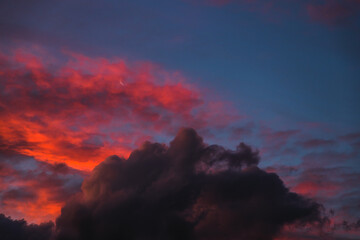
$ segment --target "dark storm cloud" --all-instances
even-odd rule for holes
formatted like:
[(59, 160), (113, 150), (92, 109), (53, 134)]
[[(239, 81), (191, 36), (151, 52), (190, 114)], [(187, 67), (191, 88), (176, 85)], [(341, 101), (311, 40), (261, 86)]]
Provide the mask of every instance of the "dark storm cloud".
[(169, 146), (157, 143), (146, 142), (140, 149), (133, 151), (127, 160), (116, 156), (110, 157), (96, 167), (82, 185), (82, 193), (74, 197), (63, 207), (61, 215), (56, 221), (56, 240), (137, 239), (240, 239), (273, 239), (285, 224), (298, 223), (302, 224), (322, 222), (320, 205), (289, 191), (277, 175), (263, 171), (257, 167), (259, 160), (258, 153), (242, 142), (235, 151), (227, 150), (220, 146), (204, 144), (202, 138), (192, 129), (182, 129)]
[(1, 236), (0, 236), (2, 240), (45, 240), (50, 239), (53, 232), (54, 225), (52, 222), (44, 223), (39, 225), (31, 224), (29, 226), (25, 220), (12, 220), (11, 218), (7, 217), (0, 213), (0, 230)]

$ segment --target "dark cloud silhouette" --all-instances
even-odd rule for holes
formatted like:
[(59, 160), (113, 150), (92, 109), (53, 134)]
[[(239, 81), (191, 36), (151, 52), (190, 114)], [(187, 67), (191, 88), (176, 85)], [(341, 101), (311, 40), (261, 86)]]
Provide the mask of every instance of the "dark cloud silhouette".
[(242, 142), (234, 152), (217, 145), (206, 145), (193, 129), (182, 129), (169, 146), (157, 143), (145, 142), (141, 148), (132, 152), (127, 160), (116, 156), (109, 157), (95, 168), (92, 173), (83, 183), (81, 193), (73, 197), (62, 209), (61, 215), (56, 219), (56, 240), (135, 239), (249, 239), (273, 239), (285, 224), (300, 223), (298, 224), (321, 223), (321, 206), (317, 203), (289, 191), (277, 175), (263, 171), (257, 167), (259, 160), (258, 153)]
[(51, 239), (53, 232), (54, 225), (52, 222), (44, 223), (39, 225), (33, 224), (29, 224), (24, 220), (12, 220), (11, 218), (7, 217), (0, 213), (0, 238), (3, 240), (44, 240)]

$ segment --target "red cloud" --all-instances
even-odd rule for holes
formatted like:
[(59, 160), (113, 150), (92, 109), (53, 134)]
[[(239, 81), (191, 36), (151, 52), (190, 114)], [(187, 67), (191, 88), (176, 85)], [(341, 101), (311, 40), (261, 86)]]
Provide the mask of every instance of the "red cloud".
[(320, 22), (327, 24), (337, 24), (345, 22), (355, 15), (359, 14), (360, 8), (360, 2), (357, 0), (330, 0), (318, 4), (316, 3), (311, 3), (307, 5), (307, 11), (311, 19), (315, 21)]
[(341, 186), (337, 185), (333, 183), (326, 183), (322, 182), (315, 178), (316, 179), (312, 179), (298, 183), (292, 190), (297, 193), (311, 197), (318, 196), (326, 197), (329, 198), (333, 197), (337, 194), (342, 190)]
[(10, 154), (4, 154), (0, 153), (0, 195), (0, 206), (2, 213), (6, 214), (18, 219), (24, 218), (31, 222), (40, 223), (45, 221), (54, 220), (60, 213), (60, 209), (64, 202), (71, 196), (80, 190), (80, 185), (84, 174), (68, 167), (64, 164), (58, 164), (54, 165), (40, 162), (28, 157), (14, 153)]
[[(63, 162), (72, 168), (88, 171), (109, 156), (116, 153), (127, 157), (132, 149), (160, 133), (171, 134), (183, 126), (192, 126), (203, 131), (224, 126), (238, 118), (237, 114), (229, 111), (229, 104), (220, 101), (210, 102), (195, 86), (191, 85), (177, 72), (169, 73), (153, 63), (131, 63), (121, 59), (92, 58), (70, 52), (58, 59), (41, 51), (35, 54), (23, 49), (9, 54), (0, 54), (0, 155), (0, 183), (2, 196), (1, 203), (2, 212), (17, 218), (25, 217), (29, 222), (39, 222), (53, 219), (60, 213), (60, 209), (69, 193), (73, 193), (74, 189), (67, 190), (64, 186), (65, 180), (71, 182), (75, 175), (69, 172)], [(34, 157), (37, 161), (54, 164), (44, 172), (35, 174), (25, 171), (19, 172), (10, 165), (15, 162), (3, 153), (11, 153), (10, 155)], [(19, 188), (29, 193), (25, 195), (19, 194)], [(9, 161), (4, 165), (2, 161)], [(64, 173), (64, 177), (58, 176)]]
[(3, 56), (0, 67), (0, 75), (2, 79), (0, 90), (1, 97), (0, 102), (0, 136), (3, 141), (2, 145), (19, 153), (31, 156), (41, 160), (54, 163), (65, 162), (70, 166), (79, 169), (90, 170), (103, 159), (115, 152), (119, 152), (126, 157), (135, 144), (158, 132), (172, 133), (180, 126), (191, 126), (201, 129), (209, 127), (221, 127), (237, 118), (235, 114), (227, 114), (221, 102), (206, 102), (200, 91), (195, 87), (186, 83), (179, 73), (169, 73), (150, 63), (131, 64), (120, 59), (110, 60), (102, 58), (93, 59), (82, 55), (70, 53), (70, 59), (63, 67), (53, 69), (46, 60), (35, 55), (18, 50), (14, 56)]

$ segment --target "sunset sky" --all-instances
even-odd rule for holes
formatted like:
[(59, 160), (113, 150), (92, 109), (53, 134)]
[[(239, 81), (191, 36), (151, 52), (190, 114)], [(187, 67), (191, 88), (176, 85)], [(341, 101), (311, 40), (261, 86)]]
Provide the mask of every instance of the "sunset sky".
[[(138, 204), (149, 207), (144, 211), (134, 210), (145, 222), (138, 225), (138, 231), (151, 239), (172, 239), (170, 232), (182, 232), (180, 239), (254, 239), (300, 240), (311, 239), (347, 240), (360, 238), (360, 0), (161, 0), (157, 1), (39, 0), (1, 0), (0, 5), (0, 234), (11, 239), (12, 233), (4, 233), (10, 224), (19, 227), (25, 233), (17, 239), (29, 239), (33, 231), (44, 231), (53, 239), (106, 239), (99, 229), (90, 238), (70, 223), (85, 221), (86, 217), (75, 219), (71, 213), (85, 209), (98, 229), (104, 224), (124, 222), (132, 229), (135, 213), (119, 209)], [(152, 202), (173, 201), (167, 194), (184, 199), (184, 206), (164, 210)], [(145, 220), (158, 222), (170, 221), (167, 232), (151, 233)], [(172, 193), (167, 184), (178, 190), (185, 186), (200, 195), (186, 195), (183, 190)], [(252, 199), (242, 203), (246, 209), (239, 208), (238, 191)], [(125, 239), (144, 239), (130, 230), (121, 236)], [(276, 209), (269, 210), (270, 201), (283, 200)], [(152, 212), (160, 212), (158, 220), (149, 219)], [(233, 213), (227, 209), (230, 199), (235, 204)], [(144, 185), (151, 176), (155, 176), (151, 187)], [(121, 219), (109, 214), (111, 206)], [(193, 231), (183, 231), (185, 222)], [(167, 215), (176, 211), (176, 219)], [(286, 187), (281, 187), (277, 175)], [(235, 224), (243, 226), (235, 231)]]

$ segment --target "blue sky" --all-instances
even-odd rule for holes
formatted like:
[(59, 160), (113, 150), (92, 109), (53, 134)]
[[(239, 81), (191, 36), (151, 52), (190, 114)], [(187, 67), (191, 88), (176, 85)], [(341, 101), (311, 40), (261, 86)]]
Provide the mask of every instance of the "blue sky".
[(226, 96), (245, 112), (253, 112), (255, 108), (259, 118), (271, 118), (277, 116), (303, 122), (323, 122), (339, 128), (345, 128), (351, 131), (359, 129), (360, 111), (358, 107), (360, 83), (359, 78), (360, 73), (359, 16), (349, 23), (327, 24), (317, 21), (311, 20), (300, 4), (293, 6), (282, 2), (265, 12), (255, 7), (251, 9), (245, 4), (235, 1), (221, 6), (197, 1), (159, 1), (155, 3), (148, 1), (109, 1), (102, 3), (95, 1), (76, 1), (70, 4), (66, 1), (49, 2), (35, 1), (32, 5), (9, 4), (12, 11), (19, 12), (6, 19), (3, 28), (9, 27), (14, 29), (6, 40), (33, 41), (54, 48), (67, 48), (81, 52), (91, 56), (124, 57), (135, 60), (146, 60), (158, 63), (168, 69), (178, 70), (194, 81), (215, 88)]

